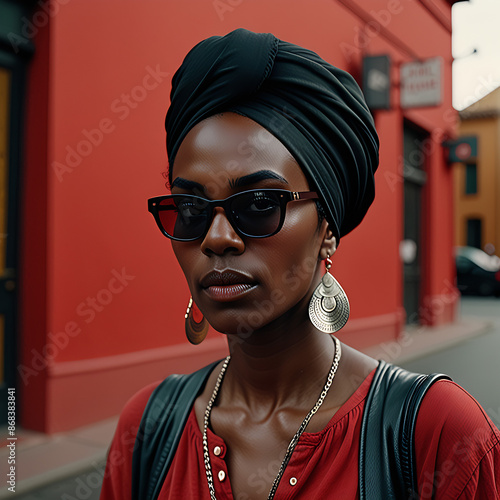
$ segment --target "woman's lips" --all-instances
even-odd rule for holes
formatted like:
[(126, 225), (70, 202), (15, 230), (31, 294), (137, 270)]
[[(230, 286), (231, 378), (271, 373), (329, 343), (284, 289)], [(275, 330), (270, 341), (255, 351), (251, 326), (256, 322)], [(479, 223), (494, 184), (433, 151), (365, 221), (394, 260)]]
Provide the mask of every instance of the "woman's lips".
[(256, 286), (251, 284), (243, 283), (227, 285), (215, 285), (204, 288), (205, 293), (213, 300), (224, 302), (234, 300), (242, 296), (246, 292)]
[(200, 284), (205, 293), (213, 300), (224, 302), (225, 301), (231, 301), (237, 299), (257, 285), (254, 279), (250, 276), (244, 273), (230, 269), (220, 271), (214, 270), (205, 275), (200, 282)]

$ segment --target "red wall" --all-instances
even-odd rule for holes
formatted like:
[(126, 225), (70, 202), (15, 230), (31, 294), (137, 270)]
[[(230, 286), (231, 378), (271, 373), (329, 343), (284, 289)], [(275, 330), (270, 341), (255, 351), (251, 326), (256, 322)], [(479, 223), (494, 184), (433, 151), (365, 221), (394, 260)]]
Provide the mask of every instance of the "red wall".
[[(360, 76), (361, 55), (389, 53), (394, 63), (394, 86), (397, 82), (397, 64), (412, 57), (379, 32), (393, 33), (422, 58), (440, 55), (445, 59), (445, 98), (442, 106), (404, 114), (397, 106), (397, 88), (393, 92), (394, 110), (376, 112), (376, 122), (381, 138), (381, 166), (377, 175), (377, 198), (363, 225), (343, 240), (334, 261), (334, 271), (349, 295), (353, 314), (342, 340), (358, 346), (397, 338), (401, 328), (402, 279), (398, 248), (402, 235), (402, 124), (405, 116), (428, 130), (435, 128), (452, 133), (450, 35), (417, 0), (370, 0), (370, 10), (377, 20), (372, 32), (362, 35), (360, 19), (347, 8), (348, 0), (161, 1), (73, 0), (60, 6), (59, 12), (51, 18), (45, 70), (33, 63), (31, 80), (48, 82), (48, 109), (38, 115), (30, 114), (26, 145), (41, 154), (45, 177), (38, 186), (47, 201), (46, 234), (40, 236), (40, 252), (32, 234), (24, 249), (25, 286), (30, 288), (21, 305), (26, 314), (35, 303), (46, 320), (38, 324), (25, 322), (21, 335), (28, 346), (22, 352), (21, 365), (32, 368), (35, 354), (27, 348), (31, 346), (49, 361), (50, 366), (20, 378), (28, 402), (42, 384), (44, 397), (36, 417), (24, 413), (23, 425), (49, 432), (70, 428), (117, 413), (126, 398), (145, 383), (175, 371), (188, 371), (225, 351), (223, 339), (216, 333), (199, 348), (186, 345), (182, 321), (190, 294), (166, 238), (162, 237), (146, 207), (146, 198), (165, 192), (163, 173), (166, 168), (163, 122), (169, 99), (170, 79), (187, 51), (197, 42), (210, 35), (226, 33), (238, 27), (273, 33), (278, 37), (311, 48), (331, 62)], [(451, 260), (451, 180), (437, 141), (430, 156), (426, 234), (428, 262), (422, 302), (436, 301), (430, 323), (451, 320), (453, 313), (452, 301), (442, 310), (444, 284), (454, 282)], [(41, 165), (30, 157), (26, 167), (28, 178)], [(449, 7), (445, 1), (435, 2), (449, 20)], [(28, 271), (38, 262), (36, 276)], [(42, 149), (47, 134), (48, 152)]]
[(18, 344), (20, 356), (18, 384), (21, 397), (21, 422), (24, 427), (42, 430), (47, 429), (47, 418), (46, 411), (48, 373), (46, 356), (48, 315), (47, 306), (47, 264), (50, 257), (48, 252), (47, 215), (48, 180), (47, 168), (49, 129), (48, 121), (49, 107), (50, 24), (40, 29), (36, 38), (36, 50), (30, 64), (30, 75), (27, 87), (26, 126), (25, 130), (26, 144), (24, 155), (24, 172), (21, 178), (22, 206), (20, 215), (22, 227), (20, 233), (21, 263), (19, 280), (20, 284), (20, 313), (19, 323), (21, 335)]

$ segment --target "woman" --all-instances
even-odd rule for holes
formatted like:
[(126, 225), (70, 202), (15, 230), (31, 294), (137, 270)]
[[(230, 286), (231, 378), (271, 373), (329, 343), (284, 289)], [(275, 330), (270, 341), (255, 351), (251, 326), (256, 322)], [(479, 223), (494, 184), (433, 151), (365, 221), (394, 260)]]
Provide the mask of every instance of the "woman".
[[(447, 379), (429, 381), (413, 428), (415, 451), (409, 454), (410, 487), (398, 465), (400, 448), (405, 453), (405, 440), (389, 421), (389, 414), (395, 407), (397, 427), (406, 408), (402, 401), (390, 399), (413, 376), (393, 367), (389, 368), (343, 344), (331, 336), (347, 322), (348, 301), (341, 287), (328, 271), (340, 238), (360, 223), (374, 197), (374, 175), (378, 162), (378, 140), (371, 115), (353, 78), (309, 51), (267, 35), (239, 29), (223, 37), (211, 37), (192, 49), (175, 75), (166, 122), (171, 195), (151, 199), (148, 205), (164, 235), (169, 237), (192, 294), (186, 315), (186, 334), (192, 343), (202, 342), (209, 325), (226, 336), (231, 356), (185, 379), (172, 378), (144, 389), (126, 404), (110, 450), (101, 499), (152, 498), (196, 499), (335, 498), (497, 498), (500, 490), (500, 434), (476, 402), (464, 390)], [(385, 410), (367, 424), (365, 417), (384, 400)], [(375, 448), (370, 440), (382, 427), (390, 428)]]

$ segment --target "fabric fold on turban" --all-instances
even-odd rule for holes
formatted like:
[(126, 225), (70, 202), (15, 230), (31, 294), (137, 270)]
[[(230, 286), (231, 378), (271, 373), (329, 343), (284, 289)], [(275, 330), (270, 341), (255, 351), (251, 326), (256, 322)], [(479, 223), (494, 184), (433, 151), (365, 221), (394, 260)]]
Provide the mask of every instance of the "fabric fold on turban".
[(243, 29), (238, 29), (224, 36), (213, 36), (197, 44), (187, 55), (172, 79), (171, 102), (166, 118), (167, 148), (171, 172), (179, 146), (189, 131), (199, 122), (215, 114), (232, 111), (247, 117), (260, 124), (284, 144), (305, 173), (313, 189), (318, 193), (328, 221), (337, 241), (360, 223), (374, 198), (374, 174), (378, 165), (378, 138), (372, 117), (359, 87), (351, 75), (323, 60), (314, 52), (281, 40), (268, 33), (256, 33)]

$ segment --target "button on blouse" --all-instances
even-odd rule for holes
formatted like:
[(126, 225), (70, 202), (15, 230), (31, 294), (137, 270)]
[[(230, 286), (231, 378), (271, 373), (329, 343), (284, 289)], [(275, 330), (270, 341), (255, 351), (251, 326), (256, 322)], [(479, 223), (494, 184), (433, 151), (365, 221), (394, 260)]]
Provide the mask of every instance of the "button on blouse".
[[(275, 495), (276, 499), (298, 500), (313, 498), (343, 499), (347, 498), (354, 499), (358, 498), (358, 466), (357, 462), (362, 411), (366, 395), (373, 376), (373, 371), (351, 397), (335, 414), (323, 430), (315, 433), (303, 433), (286, 468)], [(183, 498), (183, 500), (210, 500), (202, 449), (202, 434), (197, 422), (194, 410), (192, 410), (183, 433), (175, 456), (168, 473), (159, 496), (159, 500), (170, 498)], [(236, 500), (240, 497), (233, 497), (226, 461), (227, 446), (222, 438), (214, 434), (209, 427), (207, 437), (215, 492), (218, 500)], [(336, 485), (336, 490), (340, 496), (332, 496), (332, 480)]]

